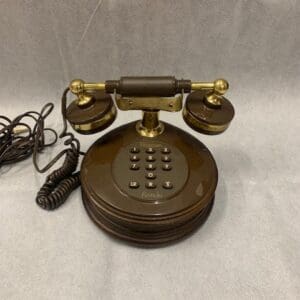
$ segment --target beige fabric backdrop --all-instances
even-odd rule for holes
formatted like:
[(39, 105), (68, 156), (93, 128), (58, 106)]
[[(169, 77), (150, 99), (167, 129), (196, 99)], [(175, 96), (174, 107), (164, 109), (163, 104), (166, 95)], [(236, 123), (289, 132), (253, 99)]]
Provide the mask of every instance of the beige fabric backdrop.
[[(299, 159), (300, 103), (299, 97), (300, 63), (300, 0), (262, 0), (192, 1), (74, 0), (60, 1), (0, 0), (0, 113), (12, 117), (28, 109), (39, 110), (46, 101), (54, 101), (56, 109), (48, 123), (59, 130), (61, 123), (59, 111), (59, 99), (63, 89), (71, 79), (79, 77), (91, 81), (118, 78), (122, 75), (169, 75), (197, 80), (212, 80), (219, 77), (226, 77), (232, 86), (228, 94), (236, 109), (236, 116), (230, 129), (221, 136), (213, 137), (199, 135), (188, 128), (179, 114), (163, 113), (162, 118), (190, 132), (205, 143), (214, 154), (220, 171), (220, 178), (214, 209), (207, 223), (189, 239), (169, 247), (148, 250), (131, 247), (110, 238), (92, 224), (83, 208), (79, 190), (75, 192), (63, 207), (51, 213), (40, 210), (34, 203), (35, 194), (45, 178), (35, 172), (30, 159), (12, 167), (0, 169), (0, 299), (263, 299), (300, 299), (300, 184)], [(112, 128), (139, 117), (137, 112), (120, 113)], [(44, 154), (40, 162), (45, 163), (59, 151), (61, 144)], [(80, 137), (86, 150), (97, 136)]]

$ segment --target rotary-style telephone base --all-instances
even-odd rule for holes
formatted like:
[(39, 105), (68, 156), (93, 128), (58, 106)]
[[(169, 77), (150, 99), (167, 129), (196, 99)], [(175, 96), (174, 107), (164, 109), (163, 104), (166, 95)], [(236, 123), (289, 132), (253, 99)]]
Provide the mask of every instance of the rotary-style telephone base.
[(205, 145), (187, 133), (174, 126), (164, 123), (164, 131), (153, 139), (142, 136), (136, 130), (137, 122), (132, 122), (108, 133), (96, 141), (87, 152), (82, 163), (81, 172), (82, 193), (84, 205), (90, 217), (96, 224), (107, 232), (119, 238), (135, 243), (153, 245), (169, 242), (181, 238), (191, 232), (204, 222), (208, 215), (213, 204), (215, 190), (217, 185), (218, 174), (216, 164), (212, 155)]

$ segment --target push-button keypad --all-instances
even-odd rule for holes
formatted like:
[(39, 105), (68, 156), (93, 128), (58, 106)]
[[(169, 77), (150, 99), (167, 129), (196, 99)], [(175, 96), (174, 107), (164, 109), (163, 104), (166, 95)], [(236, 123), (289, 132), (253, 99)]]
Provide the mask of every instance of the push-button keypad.
[[(125, 147), (119, 152), (115, 159), (113, 166), (114, 177), (119, 187), (126, 193), (141, 201), (163, 201), (168, 199), (177, 193), (184, 185), (187, 179), (188, 173), (188, 166), (184, 155), (174, 146), (159, 142), (155, 143), (137, 142), (136, 144), (132, 144)], [(127, 171), (124, 171), (125, 165), (127, 159)], [(128, 167), (129, 160), (129, 169)]]

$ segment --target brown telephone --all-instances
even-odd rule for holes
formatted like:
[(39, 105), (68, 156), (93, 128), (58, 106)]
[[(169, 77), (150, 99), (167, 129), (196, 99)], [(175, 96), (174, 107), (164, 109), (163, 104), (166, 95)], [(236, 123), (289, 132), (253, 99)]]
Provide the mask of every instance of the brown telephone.
[[(0, 168), (4, 165), (18, 162), (32, 155), (35, 168), (40, 172), (46, 172), (64, 155), (65, 159), (61, 167), (51, 172), (37, 194), (36, 202), (42, 209), (54, 210), (64, 203), (72, 191), (81, 185), (84, 205), (91, 219), (100, 227), (115, 236), (139, 244), (155, 245), (172, 241), (185, 236), (205, 221), (212, 207), (218, 176), (216, 164), (210, 152), (201, 142), (177, 127), (160, 121), (158, 117), (159, 110), (174, 112), (182, 110), (184, 93), (188, 93), (183, 110), (183, 118), (188, 125), (198, 132), (211, 135), (218, 134), (227, 129), (234, 115), (233, 105), (223, 96), (229, 87), (227, 81), (221, 79), (206, 83), (187, 80), (178, 80), (174, 77), (123, 77), (119, 80), (110, 80), (103, 83), (86, 83), (81, 80), (73, 80), (68, 88), (64, 91), (62, 99), (62, 112), (64, 127), (60, 137), (65, 137), (65, 143), (68, 147), (57, 155), (43, 168), (38, 167), (37, 154), (57, 141), (57, 133), (51, 128), (45, 127), (45, 120), (54, 107), (52, 103), (46, 104), (40, 112), (30, 111), (23, 113), (12, 120), (0, 114)], [(80, 142), (73, 134), (67, 131), (67, 120), (75, 130), (82, 134), (92, 134), (100, 131), (112, 124), (116, 117), (117, 111), (112, 94), (119, 109), (124, 110), (143, 110), (143, 118), (122, 126), (107, 133), (95, 142), (85, 154), (80, 151)], [(67, 106), (67, 95), (70, 90), (77, 98)], [(80, 172), (76, 172), (80, 154), (84, 155)], [(49, 144), (45, 132), (51, 133), (55, 136)]]
[(142, 120), (138, 120), (114, 129), (97, 140), (85, 154), (81, 167), (80, 175), (76, 175), (81, 181), (84, 206), (92, 220), (100, 227), (112, 235), (134, 243), (155, 245), (179, 239), (192, 231), (205, 221), (212, 207), (218, 178), (218, 171), (213, 157), (205, 145), (184, 131), (172, 125), (160, 121), (158, 115), (160, 110), (175, 112), (182, 110), (184, 94), (189, 92), (183, 110), (183, 118), (188, 125), (198, 132), (211, 135), (219, 134), (226, 130), (234, 116), (234, 109), (230, 102), (223, 96), (229, 87), (227, 81), (220, 79), (213, 82), (192, 82), (188, 80), (179, 80), (171, 76), (165, 77), (123, 77), (119, 80), (109, 80), (104, 83), (86, 83), (81, 80), (73, 80), (68, 89), (78, 97), (67, 107), (66, 102), (66, 90), (62, 109), (64, 117), (68, 120), (74, 130), (82, 134), (92, 134), (100, 131), (112, 124), (116, 117), (117, 111), (112, 95), (114, 95), (117, 106), (120, 110), (143, 110)]

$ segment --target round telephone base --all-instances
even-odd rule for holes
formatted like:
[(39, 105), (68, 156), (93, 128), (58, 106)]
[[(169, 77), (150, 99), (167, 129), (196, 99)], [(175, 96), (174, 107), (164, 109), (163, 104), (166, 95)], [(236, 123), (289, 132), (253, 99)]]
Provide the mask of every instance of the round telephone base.
[(212, 207), (218, 176), (216, 164), (209, 150), (199, 141), (187, 133), (172, 125), (164, 123), (165, 129), (162, 134), (154, 138), (140, 136), (135, 129), (136, 122), (131, 122), (108, 133), (95, 142), (88, 151), (82, 163), (81, 172), (82, 194), (84, 205), (90, 217), (98, 226), (114, 236), (140, 245), (155, 245), (164, 244), (182, 238), (197, 228), (206, 220)]
[(207, 207), (206, 207), (197, 215), (188, 222), (181, 225), (172, 229), (156, 233), (149, 232), (129, 231), (127, 227), (123, 227), (116, 223), (111, 220), (100, 213), (96, 216), (95, 211), (90, 205), (90, 201), (86, 197), (86, 195), (82, 192), (83, 202), (86, 210), (89, 216), (95, 224), (109, 234), (113, 236), (121, 239), (133, 244), (140, 246), (156, 246), (170, 243), (181, 239), (193, 233), (197, 229), (205, 222), (209, 215), (213, 206), (214, 198), (212, 200)]

